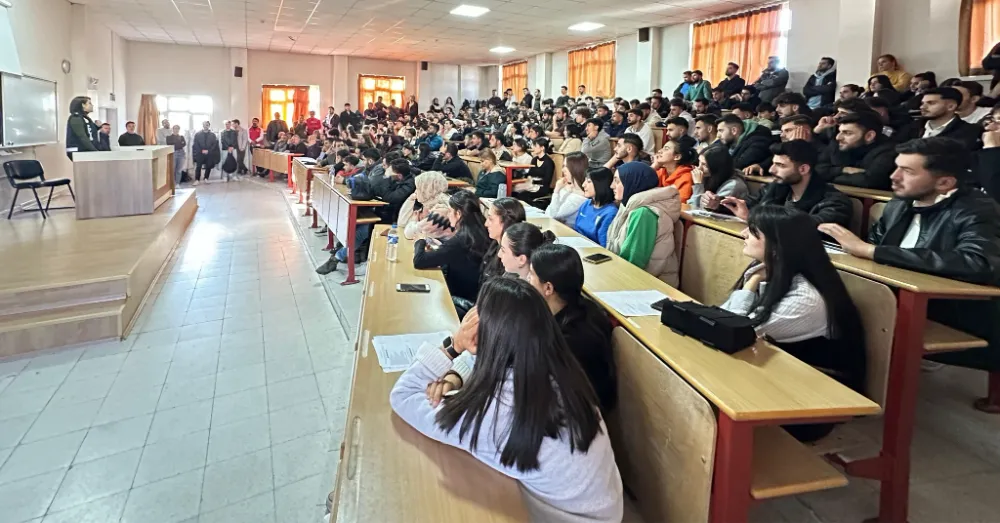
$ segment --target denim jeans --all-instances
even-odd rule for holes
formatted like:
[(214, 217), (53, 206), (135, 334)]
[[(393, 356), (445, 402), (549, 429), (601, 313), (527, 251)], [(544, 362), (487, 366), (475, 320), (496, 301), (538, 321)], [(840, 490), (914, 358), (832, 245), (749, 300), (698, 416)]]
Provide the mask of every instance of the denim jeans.
[[(372, 230), (372, 225), (367, 224), (356, 225), (355, 240), (355, 248), (361, 246), (369, 237)], [(348, 253), (346, 245), (335, 252), (336, 259), (340, 262), (346, 262)]]
[(180, 185), (181, 183), (183, 170), (186, 164), (186, 153), (182, 150), (179, 151), (175, 150), (174, 155), (174, 172), (175, 186)]

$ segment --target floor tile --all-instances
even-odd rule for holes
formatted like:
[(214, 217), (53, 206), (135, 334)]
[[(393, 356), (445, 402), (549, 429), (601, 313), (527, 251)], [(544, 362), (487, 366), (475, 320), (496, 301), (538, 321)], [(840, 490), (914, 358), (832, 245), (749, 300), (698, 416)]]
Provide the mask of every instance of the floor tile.
[(175, 438), (189, 433), (201, 431), (209, 428), (212, 415), (212, 400), (203, 400), (166, 410), (159, 410), (155, 413), (146, 443), (154, 443), (166, 439)]
[(324, 473), (327, 465), (325, 457), (331, 443), (331, 436), (329, 431), (324, 430), (276, 445), (272, 449), (275, 488), (278, 488), (316, 474)]
[(133, 350), (140, 350), (145, 348), (149, 348), (167, 345), (172, 345), (177, 342), (180, 331), (180, 327), (174, 327), (157, 331), (142, 333), (137, 337), (133, 346)]
[(306, 522), (317, 521), (323, 516), (324, 510), (322, 503), (325, 503), (325, 494), (321, 494), (321, 486), (323, 479), (323, 475), (316, 475), (276, 489), (275, 494), (277, 521), (296, 521)]
[[(311, 359), (307, 356), (299, 355), (281, 359), (277, 359), (265, 362), (267, 381), (269, 383), (274, 383), (313, 373)], [(265, 348), (265, 360), (266, 358), (266, 346)]]
[(130, 493), (120, 523), (177, 523), (196, 516), (199, 512), (203, 474), (205, 469), (199, 469), (133, 489)]
[(212, 426), (222, 426), (243, 419), (267, 413), (267, 399), (265, 387), (258, 387), (223, 396), (217, 395), (214, 401), (212, 422)]
[(4, 394), (9, 394), (33, 390), (57, 387), (62, 383), (73, 367), (72, 363), (62, 365), (31, 370), (24, 369), (4, 391)]
[(15, 418), (11, 418), (0, 421), (0, 449), (12, 447), (18, 444), (30, 428), (38, 414), (30, 414)]
[(265, 414), (223, 425), (212, 427), (209, 440), (208, 455), (208, 463), (214, 463), (270, 447), (269, 417)]
[(142, 452), (142, 457), (135, 475), (134, 485), (139, 486), (151, 483), (189, 471), (202, 468), (205, 464), (208, 440), (208, 431), (204, 430), (174, 438), (164, 439), (146, 446)]
[(80, 357), (83, 352), (83, 348), (59, 348), (46, 350), (41, 353), (34, 353), (34, 356), (25, 368), (26, 371), (54, 367), (61, 367), (65, 365), (74, 365)]
[(65, 469), (61, 469), (8, 483), (0, 484), (0, 513), (3, 517), (5, 522), (20, 522), (43, 516), (56, 493), (65, 474)]
[(264, 350), (263, 345), (250, 344), (243, 347), (234, 347), (220, 352), (218, 367), (219, 373), (221, 373), (243, 367), (260, 364), (263, 369), (264, 357)]
[(85, 504), (57, 512), (51, 509), (41, 523), (100, 523), (117, 522), (123, 511), (128, 495), (127, 490), (113, 495), (96, 499)]
[(59, 388), (53, 396), (49, 404), (50, 407), (54, 405), (66, 405), (86, 402), (90, 400), (103, 399), (109, 392), (113, 383), (116, 379), (116, 375), (112, 373), (88, 377), (71, 381), (72, 379), (72, 374), (67, 379)]
[(67, 473), (50, 507), (49, 511), (59, 511), (96, 500), (114, 494), (127, 491), (131, 488), (142, 451), (137, 449), (109, 456), (73, 466)]
[(98, 425), (151, 413), (155, 410), (162, 386), (157, 385), (152, 387), (138, 388), (129, 387), (116, 392), (114, 388), (105, 400), (93, 424)]
[(32, 443), (19, 445), (10, 455), (4, 465), (0, 469), (0, 484), (68, 467), (71, 463), (87, 432), (83, 430)]
[(67, 381), (79, 380), (107, 374), (116, 374), (124, 363), (127, 354), (113, 354), (111, 355), (93, 358), (83, 359), (77, 362), (67, 377)]
[(83, 429), (89, 428), (102, 404), (103, 400), (99, 399), (77, 404), (63, 405), (49, 405), (39, 416), (21, 442), (27, 443), (53, 437)]
[(147, 414), (102, 425), (91, 427), (86, 436), (76, 456), (74, 463), (81, 463), (126, 451), (134, 449), (140, 449), (144, 446), (150, 427), (152, 416)]
[(170, 409), (176, 407), (198, 402), (199, 401), (213, 398), (215, 394), (215, 376), (207, 376), (190, 380), (174, 382), (165, 384), (156, 407), (156, 411)]
[(269, 448), (259, 451), (207, 466), (205, 470), (205, 479), (202, 494), (202, 510), (208, 511), (227, 506), (273, 489), (273, 477), (271, 465), (271, 452)]
[(266, 383), (265, 370), (265, 365), (262, 363), (256, 363), (237, 367), (233, 369), (219, 372), (216, 379), (216, 396), (222, 396), (261, 386)]
[(0, 427), (3, 420), (39, 413), (44, 409), (57, 388), (57, 386), (52, 386), (42, 389), (38, 389), (20, 392), (6, 392), (0, 393)]
[(196, 339), (221, 335), (222, 323), (221, 319), (182, 327), (178, 341), (192, 340)]
[(275, 519), (274, 496), (272, 492), (265, 493), (220, 509), (209, 512), (203, 512), (199, 518), (199, 523), (270, 523)]
[(319, 399), (320, 396), (316, 381), (316, 376), (312, 374), (307, 375), (279, 382), (272, 383), (267, 386), (268, 392), (268, 397), (269, 411), (274, 411), (289, 407), (296, 404), (308, 401)]
[(30, 359), (26, 358), (22, 358), (20, 359), (16, 359), (0, 362), (0, 377), (15, 376), (21, 372), (29, 363)]
[(282, 410), (270, 413), (271, 435), (272, 446), (283, 442), (291, 440), (304, 435), (327, 429), (327, 421), (324, 407), (320, 401), (304, 402)]

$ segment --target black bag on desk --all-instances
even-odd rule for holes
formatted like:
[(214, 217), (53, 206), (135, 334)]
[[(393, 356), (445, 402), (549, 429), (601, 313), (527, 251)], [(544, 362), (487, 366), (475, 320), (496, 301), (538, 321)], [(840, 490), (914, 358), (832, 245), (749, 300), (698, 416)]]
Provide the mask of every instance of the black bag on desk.
[(692, 337), (705, 344), (728, 354), (732, 354), (753, 345), (757, 338), (751, 318), (735, 314), (720, 308), (702, 305), (694, 302), (683, 302), (669, 301), (662, 306), (661, 322), (679, 334)]
[(350, 196), (352, 200), (361, 201), (369, 201), (374, 200), (374, 196), (370, 180), (365, 176), (354, 176), (350, 191)]

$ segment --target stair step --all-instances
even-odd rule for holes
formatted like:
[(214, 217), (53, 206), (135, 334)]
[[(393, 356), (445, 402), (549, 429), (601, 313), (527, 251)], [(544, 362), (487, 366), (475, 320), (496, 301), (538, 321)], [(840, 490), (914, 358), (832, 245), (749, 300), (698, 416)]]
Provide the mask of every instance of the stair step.
[(54, 285), (42, 287), (15, 289), (0, 291), (0, 320), (29, 313), (59, 310), (94, 303), (102, 303), (127, 298), (127, 277), (117, 277), (93, 281)]
[(0, 318), (0, 357), (4, 357), (46, 349), (102, 340), (119, 337), (122, 331), (121, 317), (125, 304), (125, 299), (77, 305), (57, 310), (41, 311)]

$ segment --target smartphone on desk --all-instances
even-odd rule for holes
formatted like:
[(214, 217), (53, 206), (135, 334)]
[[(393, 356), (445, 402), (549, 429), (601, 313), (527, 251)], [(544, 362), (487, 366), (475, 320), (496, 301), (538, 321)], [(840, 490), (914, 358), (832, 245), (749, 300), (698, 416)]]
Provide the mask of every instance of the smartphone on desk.
[(583, 258), (583, 261), (593, 264), (601, 264), (612, 260), (610, 256), (600, 253), (596, 253)]
[(430, 293), (430, 286), (427, 284), (409, 284), (401, 283), (396, 286), (397, 292), (414, 293)]

